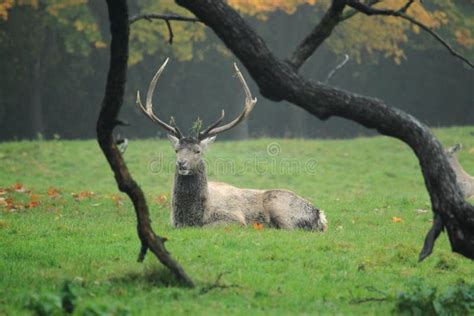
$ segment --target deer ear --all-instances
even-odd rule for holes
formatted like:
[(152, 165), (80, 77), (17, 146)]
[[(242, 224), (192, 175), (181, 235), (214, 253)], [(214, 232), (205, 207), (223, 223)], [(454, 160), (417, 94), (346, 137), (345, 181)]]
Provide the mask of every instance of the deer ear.
[(167, 136), (171, 143), (174, 149), (176, 149), (178, 147), (179, 143), (179, 139), (176, 137), (170, 134), (167, 134)]
[(215, 141), (216, 137), (217, 136), (213, 136), (213, 137), (206, 138), (200, 142), (201, 146), (204, 151), (207, 150), (208, 146)]

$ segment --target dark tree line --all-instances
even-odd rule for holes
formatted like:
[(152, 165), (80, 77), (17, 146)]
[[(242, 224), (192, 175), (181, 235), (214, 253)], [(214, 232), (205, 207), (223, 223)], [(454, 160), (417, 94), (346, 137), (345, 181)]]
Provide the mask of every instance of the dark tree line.
[[(0, 140), (36, 138), (39, 131), (47, 140), (56, 134), (62, 138), (94, 138), (92, 122), (99, 112), (93, 105), (100, 102), (109, 49), (93, 47), (87, 56), (78, 50), (68, 51), (67, 40), (75, 36), (76, 42), (87, 46), (86, 40), (63, 26), (50, 22), (46, 9), (20, 6), (10, 10), (8, 21), (0, 20), (0, 86)], [(347, 51), (351, 58), (347, 64), (330, 80), (330, 84), (355, 92), (378, 97), (411, 113), (431, 126), (474, 124), (474, 108), (471, 103), (474, 93), (471, 88), (472, 72), (448, 55), (441, 45), (417, 50), (418, 42), (426, 37), (411, 34), (409, 42), (404, 45), (408, 58), (399, 65), (376, 54), (366, 56), (361, 64), (356, 63), (354, 52)], [(169, 53), (180, 45), (175, 43), (184, 34), (174, 33), (175, 45), (169, 46), (165, 37), (156, 54), (146, 55), (142, 62), (129, 67), (125, 104), (122, 114), (123, 119), (140, 128), (128, 129), (124, 131), (129, 138), (161, 136), (152, 125), (142, 121), (134, 105), (134, 93), (137, 88), (146, 85), (153, 74), (153, 70), (165, 57), (170, 56), (171, 60), (164, 83), (160, 85), (160, 112), (166, 118), (173, 114), (182, 126), (191, 126), (197, 114), (206, 122), (213, 119), (212, 115), (224, 107), (229, 116), (239, 112), (241, 96), (231, 77), (232, 56), (223, 54), (210, 47), (222, 45), (211, 29), (206, 28), (206, 41), (196, 44), (192, 61), (180, 62)], [(323, 122), (284, 101), (277, 105), (257, 95), (260, 101), (247, 125), (222, 137), (234, 139), (263, 136), (280, 137), (348, 137), (374, 133), (361, 126), (342, 119), (332, 119)], [(313, 27), (312, 23), (318, 16), (314, 7), (302, 6), (292, 15), (281, 12), (271, 13), (265, 23), (251, 16), (245, 18), (257, 33), (261, 35), (276, 56), (290, 56), (305, 30)], [(331, 51), (325, 43), (305, 62), (302, 73), (309, 78), (324, 81), (327, 75), (342, 57)], [(109, 38), (107, 11), (104, 1), (89, 1), (87, 5), (92, 13), (104, 40)], [(142, 20), (134, 23), (131, 27), (159, 25), (164, 31), (167, 27), (163, 21), (149, 22)], [(142, 0), (129, 1), (131, 16), (140, 11)], [(172, 22), (189, 24), (193, 28), (203, 28), (202, 23)], [(140, 49), (140, 44), (131, 42), (132, 50)], [(333, 35), (338, 36), (337, 28)], [(203, 101), (207, 107), (200, 106)]]
[[(428, 128), (412, 116), (377, 99), (352, 93), (317, 82), (309, 81), (299, 74), (298, 70), (338, 24), (343, 11), (347, 5), (363, 12), (371, 8), (360, 8), (359, 4), (349, 0), (334, 0), (326, 15), (297, 48), (288, 60), (279, 59), (270, 50), (263, 39), (257, 35), (241, 16), (221, 0), (177, 0), (178, 4), (186, 8), (215, 32), (246, 68), (258, 86), (262, 95), (270, 100), (279, 101), (285, 100), (305, 110), (322, 120), (337, 116), (355, 121), (382, 134), (400, 139), (412, 148), (419, 160), (426, 186), (431, 198), (434, 219), (432, 227), (426, 236), (425, 243), (420, 254), (420, 261), (430, 255), (436, 240), (444, 228), (447, 232), (452, 250), (474, 260), (474, 207), (464, 200), (454, 174), (441, 145)], [(120, 190), (128, 194), (134, 205), (137, 214), (138, 232), (141, 242), (139, 261), (143, 260), (148, 248), (179, 278), (192, 287), (192, 282), (178, 263), (174, 261), (164, 247), (165, 239), (156, 235), (152, 230), (148, 209), (143, 192), (131, 177), (121, 155), (114, 142), (112, 133), (115, 127), (120, 124), (118, 118), (124, 95), (127, 69), (129, 24), (126, 0), (107, 0), (112, 38), (110, 63), (104, 100), (97, 125), (97, 135), (99, 143), (113, 171)]]

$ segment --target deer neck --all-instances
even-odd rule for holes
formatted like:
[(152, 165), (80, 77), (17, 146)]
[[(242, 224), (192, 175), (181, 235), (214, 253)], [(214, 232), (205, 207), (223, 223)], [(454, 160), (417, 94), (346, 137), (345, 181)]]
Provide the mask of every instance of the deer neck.
[(208, 196), (208, 189), (207, 176), (204, 164), (203, 162), (192, 175), (181, 175), (176, 171), (175, 176), (173, 198), (173, 221), (176, 227), (191, 226), (201, 226), (203, 222), (203, 218), (205, 207), (205, 202)]

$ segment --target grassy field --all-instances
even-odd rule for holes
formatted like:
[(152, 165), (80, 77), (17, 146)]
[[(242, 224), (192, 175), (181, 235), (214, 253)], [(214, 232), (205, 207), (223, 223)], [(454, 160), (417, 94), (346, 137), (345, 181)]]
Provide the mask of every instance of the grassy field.
[[(325, 234), (234, 226), (209, 229), (173, 229), (169, 223), (169, 199), (173, 173), (174, 154), (167, 141), (146, 140), (131, 141), (125, 157), (133, 175), (146, 193), (150, 206), (155, 230), (170, 239), (166, 246), (198, 284), (195, 289), (182, 288), (149, 254), (143, 265), (136, 262), (139, 246), (136, 234), (134, 213), (130, 202), (118, 192), (111, 172), (95, 141), (56, 141), (12, 142), (0, 144), (0, 248), (0, 315), (45, 314), (61, 314), (61, 300), (74, 305), (75, 315), (114, 315), (235, 314), (240, 315), (279, 314), (384, 315), (393, 311), (403, 297), (416, 297), (437, 287), (435, 297), (444, 296), (447, 288), (474, 282), (474, 263), (450, 252), (446, 234), (440, 236), (433, 255), (422, 263), (417, 263), (417, 256), (431, 221), (430, 204), (416, 158), (404, 143), (384, 137), (326, 141), (263, 139), (240, 142), (216, 142), (207, 154), (211, 180), (224, 181), (240, 187), (290, 189), (307, 198), (326, 212), (330, 228)], [(460, 159), (466, 170), (474, 175), (474, 127), (434, 130), (445, 146), (460, 142), (465, 144)]]

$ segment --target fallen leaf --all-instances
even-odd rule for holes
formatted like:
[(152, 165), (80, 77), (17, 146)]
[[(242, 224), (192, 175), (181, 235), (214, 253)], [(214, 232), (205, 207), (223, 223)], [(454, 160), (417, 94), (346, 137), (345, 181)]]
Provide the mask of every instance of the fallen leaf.
[(114, 202), (116, 207), (119, 208), (124, 205), (123, 200), (124, 199), (120, 196), (116, 194), (113, 194), (112, 197), (113, 202)]
[(77, 201), (81, 201), (85, 199), (91, 198), (94, 194), (94, 192), (88, 191), (83, 191), (79, 193), (72, 193), (73, 198)]
[(16, 183), (13, 187), (13, 189), (17, 192), (22, 193), (27, 191), (23, 185), (22, 183)]
[(264, 227), (264, 225), (260, 223), (254, 223), (253, 225), (254, 229), (258, 230), (262, 230)]
[(23, 207), (23, 205), (17, 204), (16, 205), (13, 199), (14, 198), (8, 197), (10, 198), (0, 198), (0, 205), (5, 207), (7, 210), (12, 211), (13, 211), (17, 209), (22, 209)]
[(168, 199), (166, 195), (167, 194), (163, 194), (159, 195), (160, 196), (154, 198), (154, 202), (162, 206), (166, 206), (168, 201)]
[(30, 194), (30, 199), (35, 201), (40, 199), (42, 196), (43, 195), (35, 194)]
[(7, 191), (6, 189), (0, 188), (0, 195), (4, 195), (8, 192)]
[(57, 188), (53, 187), (49, 187), (47, 193), (49, 197), (55, 199), (60, 197), (61, 196), (60, 192)]
[(404, 221), (401, 219), (403, 218), (396, 217), (392, 217), (392, 222), (397, 223)]
[(166, 203), (167, 201), (167, 196), (164, 194), (163, 194), (159, 196), (159, 201), (163, 203)]
[(31, 200), (29, 204), (25, 205), (25, 208), (33, 208), (39, 206), (40, 202), (39, 204), (39, 201), (37, 201)]

